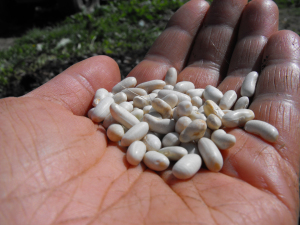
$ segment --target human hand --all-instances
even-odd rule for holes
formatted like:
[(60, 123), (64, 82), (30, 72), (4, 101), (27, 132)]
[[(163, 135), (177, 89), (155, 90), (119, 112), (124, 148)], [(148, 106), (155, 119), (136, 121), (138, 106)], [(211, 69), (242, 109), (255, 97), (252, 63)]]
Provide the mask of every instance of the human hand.
[(0, 213), (0, 224), (173, 224), (296, 224), (298, 219), (299, 121), (300, 108), (298, 95), (299, 75), (299, 36), (290, 31), (277, 32), (278, 10), (274, 2), (267, 0), (254, 0), (247, 5), (247, 0), (215, 0), (210, 9), (206, 2), (199, 0), (193, 0), (181, 8), (171, 19), (167, 28), (157, 40), (145, 58), (129, 75), (137, 77), (138, 82), (163, 78), (168, 68), (173, 65), (180, 72), (178, 80), (190, 80), (198, 87), (202, 88), (209, 84), (216, 86), (224, 92), (231, 89), (239, 91), (243, 78), (248, 72), (262, 68), (257, 86), (256, 94), (250, 107), (255, 112), (256, 118), (271, 123), (279, 130), (280, 137), (276, 143), (271, 144), (238, 128), (228, 131), (238, 139), (236, 145), (228, 150), (222, 152), (224, 163), (223, 169), (218, 173), (210, 172), (203, 168), (191, 179), (182, 181), (173, 177), (170, 170), (161, 173), (157, 173), (147, 169), (143, 164), (133, 167), (126, 162), (125, 151), (106, 139), (105, 130), (84, 117), (91, 106), (93, 95), (97, 89), (103, 87), (109, 90), (121, 79), (117, 64), (111, 59), (105, 56), (97, 56), (81, 62), (71, 67), (46, 84), (23, 97), (2, 99), (0, 103), (0, 192), (1, 196)]

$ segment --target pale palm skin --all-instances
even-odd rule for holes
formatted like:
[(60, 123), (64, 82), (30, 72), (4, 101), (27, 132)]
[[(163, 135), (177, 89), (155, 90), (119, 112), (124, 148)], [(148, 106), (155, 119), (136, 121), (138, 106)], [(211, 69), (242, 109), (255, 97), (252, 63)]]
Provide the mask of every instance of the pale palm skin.
[[(298, 97), (299, 83), (299, 36), (291, 31), (277, 31), (278, 17), (278, 9), (273, 2), (266, 0), (253, 0), (248, 6), (246, 0), (216, 0), (210, 8), (206, 1), (194, 0), (184, 6), (173, 16), (166, 30), (157, 40), (145, 58), (129, 75), (137, 77), (138, 82), (154, 79), (162, 79), (170, 66), (174, 66), (180, 71), (179, 80), (189, 80), (202, 88), (209, 84), (216, 86), (224, 92), (231, 89), (239, 91), (243, 78), (249, 71), (262, 69), (259, 79), (255, 96), (250, 107), (255, 112), (256, 118), (271, 123), (279, 129), (280, 137), (276, 143), (271, 144), (254, 135), (249, 134), (240, 129), (226, 130), (236, 136), (237, 142), (231, 149), (222, 151), (224, 162), (223, 169), (218, 173), (210, 172), (203, 167), (191, 180), (177, 180), (169, 170), (162, 173), (157, 173), (145, 168), (144, 164), (134, 167), (126, 162), (125, 151), (107, 140), (104, 128), (95, 124), (85, 116), (91, 105), (93, 95), (98, 88), (104, 87), (110, 90), (120, 79), (118, 66), (113, 60), (105, 56), (97, 56), (81, 62), (71, 67), (46, 84), (23, 97), (1, 99), (0, 105), (0, 224), (64, 224), (248, 224), (297, 224), (298, 219), (299, 133), (300, 97)], [(199, 28), (206, 14), (204, 25)], [(242, 19), (237, 24), (243, 10)]]

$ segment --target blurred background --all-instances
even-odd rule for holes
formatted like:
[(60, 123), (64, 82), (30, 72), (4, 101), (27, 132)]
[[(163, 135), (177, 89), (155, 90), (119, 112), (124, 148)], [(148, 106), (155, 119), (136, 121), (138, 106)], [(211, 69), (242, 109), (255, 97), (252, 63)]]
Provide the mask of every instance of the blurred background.
[[(128, 1), (106, 0), (0, 0), (0, 98), (11, 96), (20, 96), (38, 87), (73, 64), (89, 57), (101, 54), (108, 55), (116, 60), (120, 67), (122, 78), (126, 76), (132, 68), (142, 60), (149, 48), (165, 27), (172, 14), (188, 0), (132, 0)], [(290, 29), (300, 34), (300, 0), (275, 0), (280, 9), (280, 29)]]

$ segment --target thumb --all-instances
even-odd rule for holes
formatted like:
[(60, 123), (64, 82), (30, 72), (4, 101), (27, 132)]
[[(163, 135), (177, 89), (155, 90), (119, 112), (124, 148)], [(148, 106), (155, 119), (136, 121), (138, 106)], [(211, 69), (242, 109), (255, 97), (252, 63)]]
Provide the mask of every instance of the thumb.
[(113, 86), (121, 80), (120, 71), (118, 65), (112, 58), (105, 56), (95, 56), (75, 64), (51, 80), (40, 87), (25, 95), (24, 97), (32, 97), (58, 103), (71, 111), (76, 115), (85, 115), (90, 107), (95, 91), (100, 88), (106, 88), (109, 92)]

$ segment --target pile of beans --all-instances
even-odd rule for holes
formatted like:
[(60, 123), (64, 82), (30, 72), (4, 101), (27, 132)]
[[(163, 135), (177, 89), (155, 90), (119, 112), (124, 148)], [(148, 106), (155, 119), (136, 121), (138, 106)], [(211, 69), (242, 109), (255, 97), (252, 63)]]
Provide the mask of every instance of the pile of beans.
[(253, 120), (255, 116), (253, 111), (248, 109), (249, 99), (255, 92), (255, 88), (258, 77), (258, 73), (254, 71), (247, 75), (241, 87), (241, 96), (238, 100), (236, 91), (230, 90), (223, 94), (220, 90), (210, 85), (203, 89), (196, 88), (192, 82), (186, 81), (177, 82), (177, 72), (175, 68), (169, 68), (164, 80), (154, 80), (142, 83), (137, 85), (137, 80), (133, 77), (128, 77), (113, 87), (111, 93), (102, 88), (96, 91), (93, 103), (93, 107), (88, 113), (88, 117), (96, 123), (101, 123), (107, 130), (107, 135), (109, 139), (123, 147), (128, 147), (126, 157), (129, 164), (135, 166), (142, 162), (149, 168), (156, 171), (162, 171), (168, 168), (171, 160), (175, 162), (172, 168), (172, 173), (179, 179), (188, 179), (195, 175), (202, 165), (202, 158), (208, 170), (216, 172), (220, 171), (223, 165), (223, 160), (220, 150), (231, 148), (236, 142), (236, 138), (221, 128), (228, 128), (243, 127), (247, 132), (255, 134), (269, 142), (276, 142), (279, 133), (275, 127), (263, 121)]

